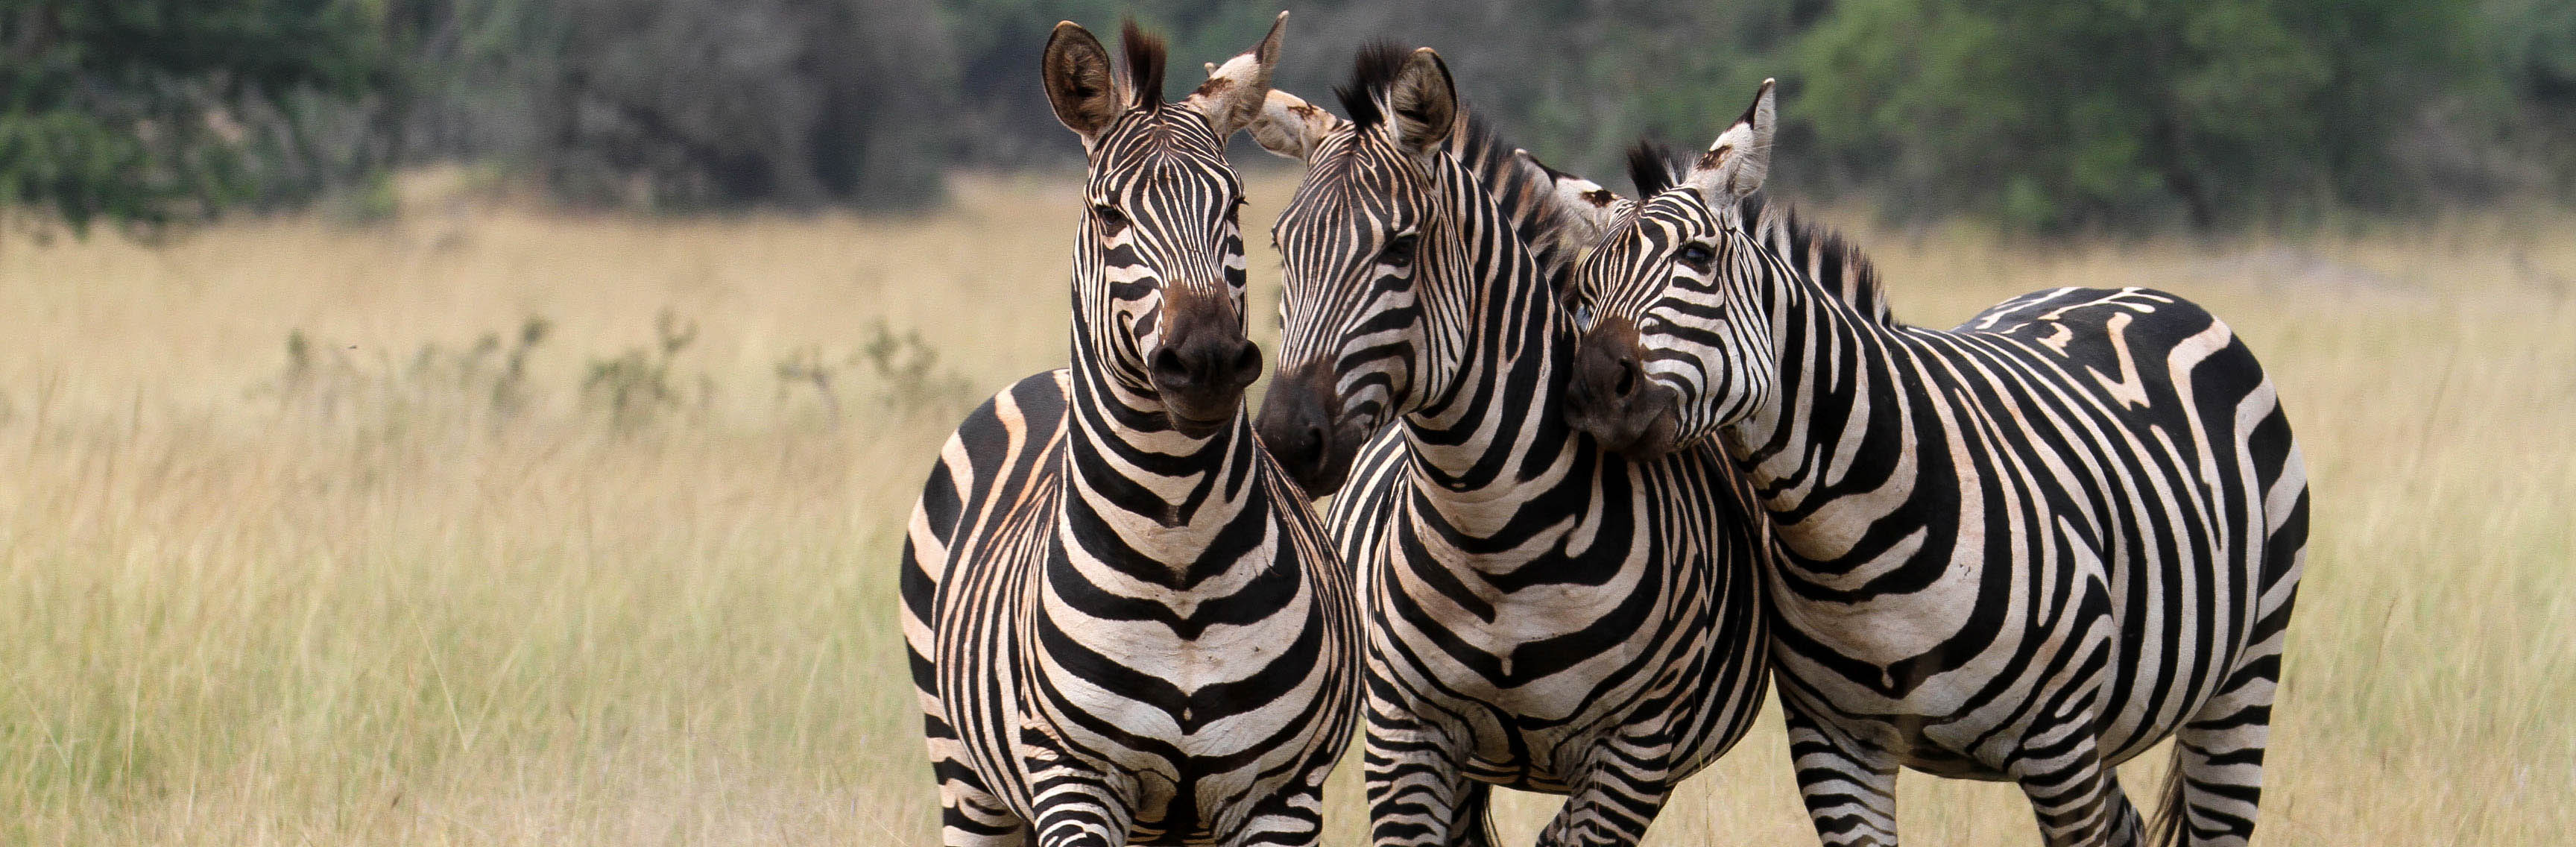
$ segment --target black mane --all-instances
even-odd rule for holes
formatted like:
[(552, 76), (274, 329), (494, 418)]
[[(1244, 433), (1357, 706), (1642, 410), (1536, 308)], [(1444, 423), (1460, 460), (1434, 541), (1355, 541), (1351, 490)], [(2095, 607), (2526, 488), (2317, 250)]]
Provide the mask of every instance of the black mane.
[(1837, 231), (1800, 213), (1789, 203), (1771, 201), (1759, 196), (1745, 199), (1740, 206), (1744, 230), (1759, 235), (1775, 222), (1789, 244), (1764, 244), (1782, 259), (1876, 322), (1890, 326), (1900, 325), (1887, 300), (1883, 278), (1858, 245)]
[(1121, 40), (1132, 90), (1137, 98), (1136, 105), (1146, 108), (1157, 108), (1164, 103), (1163, 93), (1166, 59), (1166, 44), (1162, 38), (1144, 32), (1131, 18), (1123, 24)]
[(1355, 56), (1353, 75), (1350, 84), (1335, 87), (1334, 91), (1349, 119), (1358, 130), (1365, 131), (1383, 122), (1385, 117), (1379, 103), (1384, 98), (1409, 57), (1410, 51), (1402, 45), (1380, 40), (1362, 47)]
[(1640, 139), (1627, 153), (1627, 166), (1639, 203), (1673, 187), (1678, 181), (1675, 171), (1675, 160), (1669, 148), (1653, 141)]

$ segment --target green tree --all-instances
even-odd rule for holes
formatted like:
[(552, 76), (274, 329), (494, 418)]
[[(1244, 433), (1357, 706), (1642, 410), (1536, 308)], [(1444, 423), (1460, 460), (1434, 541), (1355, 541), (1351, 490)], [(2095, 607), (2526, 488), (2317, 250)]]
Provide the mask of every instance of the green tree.
[(2453, 5), (2439, 0), (2179, 0), (2066, 3), (2055, 0), (1853, 0), (1803, 35), (1794, 53), (1801, 85), (1795, 108), (1842, 169), (1880, 182), (1917, 211), (1976, 210), (2040, 231), (2125, 226), (2179, 218), (2201, 228), (2225, 221), (2292, 216), (2329, 204), (2381, 205), (2402, 194), (2404, 166), (2391, 144), (2433, 96), (2453, 84), (2463, 68), (2468, 28)]
[(356, 98), (383, 82), (382, 51), (371, 6), (354, 0), (7, 0), (0, 2), (0, 204), (40, 208), (82, 231), (95, 219), (148, 224), (214, 214), (229, 206), (307, 195), (326, 180), (331, 158), (309, 133), (324, 102)]

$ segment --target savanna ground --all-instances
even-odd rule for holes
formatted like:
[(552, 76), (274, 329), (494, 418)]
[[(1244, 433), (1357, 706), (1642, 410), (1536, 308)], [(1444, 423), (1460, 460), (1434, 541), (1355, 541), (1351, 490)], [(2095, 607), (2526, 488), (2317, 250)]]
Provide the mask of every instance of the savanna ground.
[[(938, 440), (974, 399), (1065, 357), (1066, 259), (1077, 194), (1066, 181), (967, 179), (953, 209), (917, 219), (770, 216), (686, 221), (564, 216), (483, 198), (449, 174), (415, 177), (406, 215), (366, 226), (313, 217), (228, 223), (162, 240), (0, 238), (0, 841), (13, 844), (929, 844), (936, 816), (893, 610), (893, 560), (904, 518)], [(2059, 284), (2159, 286), (2197, 298), (2234, 322), (2275, 372), (2312, 464), (2316, 534), (2280, 697), (2261, 842), (2546, 845), (2576, 824), (2576, 321), (2576, 215), (2474, 215), (2310, 236), (2067, 246), (2015, 244), (1965, 230), (1859, 231), (1892, 280), (1901, 315), (1944, 326), (2007, 294)], [(1671, 805), (1655, 844), (1811, 844), (1775, 715)], [(1901, 813), (1916, 844), (2036, 843), (2016, 789), (1907, 775)], [(1354, 844), (1363, 818), (1347, 767), (1331, 806), (1335, 843)], [(1503, 804), (1510, 840), (1525, 843), (1553, 802), (1514, 796)], [(1289, 185), (1258, 179), (1247, 228), (1265, 229)], [(1271, 337), (1276, 263), (1254, 257), (1263, 337)], [(2163, 756), (2130, 765), (2125, 782), (2143, 799)]]

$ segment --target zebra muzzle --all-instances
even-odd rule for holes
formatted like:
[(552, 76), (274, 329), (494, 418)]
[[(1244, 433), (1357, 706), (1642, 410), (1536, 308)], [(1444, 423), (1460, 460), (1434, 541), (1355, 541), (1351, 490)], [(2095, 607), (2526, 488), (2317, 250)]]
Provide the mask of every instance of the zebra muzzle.
[(1312, 498), (1334, 493), (1343, 483), (1360, 447), (1370, 434), (1355, 422), (1342, 420), (1342, 404), (1335, 389), (1334, 374), (1328, 366), (1308, 365), (1281, 371), (1274, 379), (1260, 413), (1256, 429), (1266, 449)]
[(1231, 308), (1213, 307), (1207, 298), (1171, 298), (1165, 303), (1170, 322), (1157, 348), (1148, 358), (1148, 371), (1173, 429), (1194, 438), (1205, 437), (1226, 426), (1241, 410), (1243, 393), (1260, 375), (1262, 360), (1258, 346), (1246, 338)]
[(1568, 386), (1567, 423), (1590, 435), (1605, 448), (1639, 459), (1651, 459), (1670, 453), (1676, 445), (1679, 425), (1675, 392), (1651, 378), (1643, 368), (1644, 356), (1634, 324), (1625, 318), (1604, 317), (1579, 338), (1574, 371)]

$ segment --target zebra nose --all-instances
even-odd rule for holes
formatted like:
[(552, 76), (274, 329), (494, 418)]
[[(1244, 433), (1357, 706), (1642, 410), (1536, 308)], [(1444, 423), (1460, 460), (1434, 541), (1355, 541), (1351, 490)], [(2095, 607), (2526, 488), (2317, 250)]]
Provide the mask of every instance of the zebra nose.
[(1640, 367), (1636, 359), (1629, 357), (1622, 357), (1617, 360), (1614, 367), (1615, 373), (1608, 388), (1610, 400), (1623, 405), (1633, 401), (1644, 380)]
[(1194, 392), (1217, 396), (1239, 393), (1259, 377), (1261, 358), (1258, 346), (1243, 338), (1217, 338), (1201, 335), (1181, 344), (1164, 346), (1153, 354), (1150, 364), (1156, 383), (1166, 391)]
[(1313, 497), (1321, 497), (1339, 488), (1354, 447), (1337, 439), (1334, 421), (1339, 405), (1328, 388), (1329, 373), (1312, 367), (1285, 370), (1275, 378), (1258, 417), (1257, 432), (1269, 454)]

